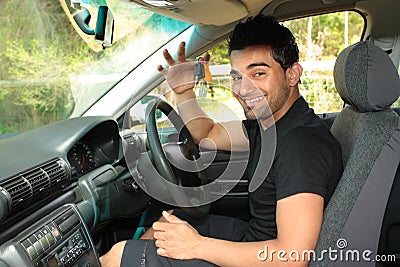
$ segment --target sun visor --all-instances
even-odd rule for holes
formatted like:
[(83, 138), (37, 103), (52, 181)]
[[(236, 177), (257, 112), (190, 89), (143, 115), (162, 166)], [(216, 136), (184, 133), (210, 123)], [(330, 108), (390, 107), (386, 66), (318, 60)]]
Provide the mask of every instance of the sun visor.
[[(237, 0), (220, 0), (216, 1), (204, 0), (130, 0), (130, 2), (136, 3), (144, 7), (153, 12), (169, 17), (197, 25), (203, 24), (204, 25), (216, 25), (218, 26), (223, 25), (242, 19), (248, 15), (248, 11), (241, 1)], [(230, 12), (223, 12), (224, 10)]]

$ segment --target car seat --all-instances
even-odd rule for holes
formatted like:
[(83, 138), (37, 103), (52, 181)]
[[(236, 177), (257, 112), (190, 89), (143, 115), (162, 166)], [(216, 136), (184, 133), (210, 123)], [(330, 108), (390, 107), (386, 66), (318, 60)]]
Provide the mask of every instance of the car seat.
[(346, 48), (339, 54), (334, 67), (334, 78), (336, 88), (344, 102), (345, 106), (332, 125), (331, 131), (341, 144), (344, 167), (344, 171), (335, 191), (324, 212), (323, 222), (317, 246), (315, 252), (315, 257), (308, 266), (374, 266), (376, 262), (372, 261), (377, 253), (381, 227), (388, 199), (400, 160), (400, 139), (399, 116), (389, 107), (398, 99), (400, 92), (400, 84), (398, 72), (389, 56), (381, 49), (369, 41), (362, 41)]

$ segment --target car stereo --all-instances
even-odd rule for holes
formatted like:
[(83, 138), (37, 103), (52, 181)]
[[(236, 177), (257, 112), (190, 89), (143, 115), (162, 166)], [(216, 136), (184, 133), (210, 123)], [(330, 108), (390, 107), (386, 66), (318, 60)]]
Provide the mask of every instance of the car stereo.
[(27, 229), (11, 240), (7, 242), (0, 247), (0, 251), (2, 256), (1, 260), (9, 266), (28, 266), (51, 267), (76, 267), (80, 266), (89, 267), (100, 267), (100, 263), (96, 254), (94, 246), (87, 228), (74, 205), (69, 204), (61, 207)]

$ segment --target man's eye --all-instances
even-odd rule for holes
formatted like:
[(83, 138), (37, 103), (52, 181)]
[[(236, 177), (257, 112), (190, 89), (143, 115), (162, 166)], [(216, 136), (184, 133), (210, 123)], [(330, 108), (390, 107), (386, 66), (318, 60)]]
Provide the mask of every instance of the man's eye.
[(233, 76), (232, 78), (234, 82), (235, 80), (235, 82), (240, 80), (243, 78), (240, 76)]
[(259, 77), (265, 74), (264, 72), (258, 72), (254, 74), (254, 77)]

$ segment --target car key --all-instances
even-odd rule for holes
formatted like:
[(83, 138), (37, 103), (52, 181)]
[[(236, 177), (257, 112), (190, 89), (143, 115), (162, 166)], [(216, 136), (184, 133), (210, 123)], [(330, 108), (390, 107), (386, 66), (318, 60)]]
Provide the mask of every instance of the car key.
[(195, 83), (194, 88), (196, 88), (199, 82), (203, 79), (204, 79), (205, 75), (205, 71), (203, 63), (198, 59), (197, 58), (194, 68), (194, 75)]
[(204, 62), (200, 61), (201, 57), (199, 60), (198, 58), (194, 69), (195, 85), (195, 89), (199, 83), (200, 85), (199, 91), (199, 95), (201, 98), (205, 98), (207, 93), (207, 88), (205, 87), (205, 83), (204, 79), (206, 75), (205, 69)]

